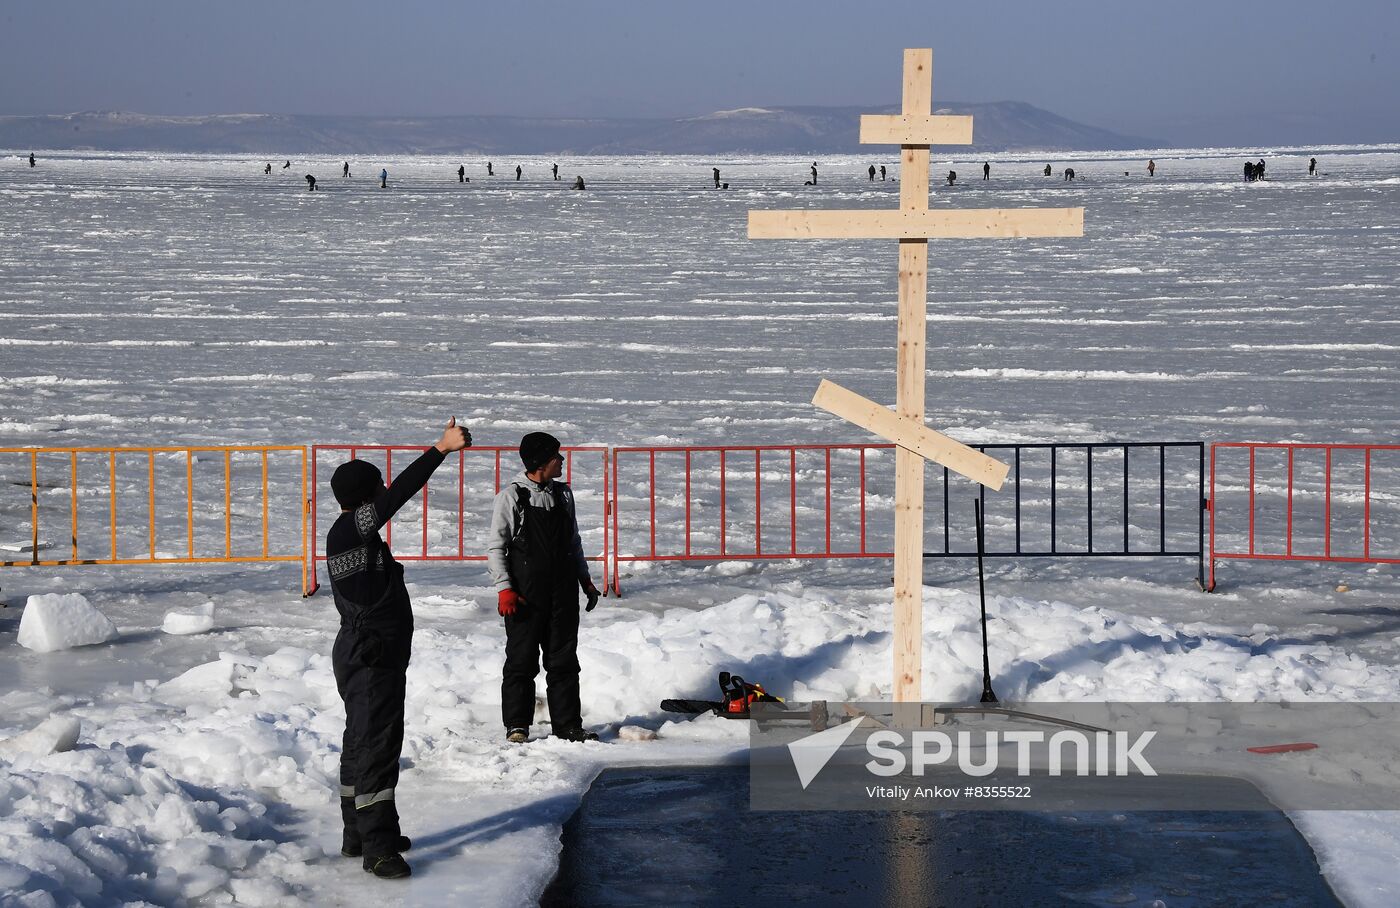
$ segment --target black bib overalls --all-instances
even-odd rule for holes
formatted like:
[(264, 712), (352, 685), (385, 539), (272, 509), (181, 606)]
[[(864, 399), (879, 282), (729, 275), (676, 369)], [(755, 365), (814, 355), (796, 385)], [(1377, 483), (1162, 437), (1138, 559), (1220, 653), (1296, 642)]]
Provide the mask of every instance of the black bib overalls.
[(507, 640), (502, 686), (502, 715), (506, 729), (530, 727), (535, 707), (535, 679), (539, 672), (542, 653), (551, 723), (555, 735), (582, 727), (577, 650), (579, 619), (579, 580), (572, 552), (573, 515), (560, 490), (553, 489), (554, 508), (548, 509), (531, 506), (525, 489), (519, 497), (521, 516), (518, 532), (508, 548), (508, 565), (513, 588), (524, 601), (513, 615), (505, 617)]

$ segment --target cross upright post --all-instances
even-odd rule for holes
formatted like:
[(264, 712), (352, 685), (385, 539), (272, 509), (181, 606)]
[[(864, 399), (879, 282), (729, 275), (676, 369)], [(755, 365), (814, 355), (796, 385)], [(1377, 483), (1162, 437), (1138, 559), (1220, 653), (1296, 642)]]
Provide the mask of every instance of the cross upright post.
[[(896, 484), (894, 554), (894, 664), (893, 695), (896, 702), (914, 702), (922, 699), (922, 608), (924, 493), (924, 459), (902, 445), (896, 448)], [(899, 238), (896, 409), (899, 416), (922, 425), (925, 419), (926, 321), (928, 238)], [(931, 114), (932, 49), (907, 49), (904, 55), (902, 109), (905, 118), (926, 117)], [(928, 211), (930, 153), (928, 145), (902, 145), (900, 179), (900, 211)]]
[(896, 211), (749, 211), (749, 238), (822, 239), (892, 238), (899, 240), (896, 412), (823, 379), (814, 399), (815, 404), (896, 443), (893, 696), (896, 702), (912, 703), (922, 699), (922, 601), (925, 458), (996, 490), (1009, 472), (1006, 465), (925, 427), (927, 265), (928, 238), (1054, 237), (1083, 235), (1083, 208), (929, 210), (930, 144), (972, 144), (972, 116), (931, 115), (932, 49), (904, 50), (902, 107), (900, 115), (866, 115), (861, 117), (860, 142), (901, 145), (900, 204)]

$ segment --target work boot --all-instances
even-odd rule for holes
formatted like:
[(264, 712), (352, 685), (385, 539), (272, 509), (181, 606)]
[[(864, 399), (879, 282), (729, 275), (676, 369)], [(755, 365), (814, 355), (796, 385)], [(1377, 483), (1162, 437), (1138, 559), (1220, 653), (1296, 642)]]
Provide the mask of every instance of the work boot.
[(411, 875), (411, 868), (400, 854), (392, 854), (376, 858), (367, 856), (363, 860), (363, 870), (372, 873), (377, 877), (385, 879), (397, 879), (406, 878)]
[(508, 730), (507, 741), (514, 744), (522, 744), (527, 742), (529, 738), (528, 728), (515, 727)]
[(580, 742), (598, 741), (599, 737), (595, 732), (588, 731), (581, 726), (556, 732), (555, 737), (566, 741), (582, 743)]
[[(344, 857), (351, 858), (363, 856), (363, 846), (357, 823), (357, 818), (354, 796), (342, 796), (340, 801), (343, 824), (343, 833), (341, 853)], [(397, 851), (402, 852), (411, 849), (411, 841), (408, 837), (400, 836), (397, 841)]]

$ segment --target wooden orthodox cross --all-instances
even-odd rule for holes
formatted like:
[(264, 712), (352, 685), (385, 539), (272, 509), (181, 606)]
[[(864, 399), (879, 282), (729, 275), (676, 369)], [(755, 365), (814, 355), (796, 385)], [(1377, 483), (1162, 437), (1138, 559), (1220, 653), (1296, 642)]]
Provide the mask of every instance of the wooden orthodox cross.
[(908, 49), (904, 52), (902, 114), (861, 116), (860, 142), (870, 144), (898, 144), (902, 147), (899, 210), (749, 211), (750, 239), (899, 239), (897, 401), (895, 412), (824, 379), (812, 402), (896, 444), (894, 618), (894, 699), (902, 703), (921, 700), (924, 460), (929, 459), (977, 482), (998, 490), (1007, 475), (1008, 466), (924, 426), (927, 265), (927, 238), (1065, 237), (1083, 235), (1083, 208), (929, 210), (929, 145), (972, 144), (972, 116), (931, 116), (931, 49)]

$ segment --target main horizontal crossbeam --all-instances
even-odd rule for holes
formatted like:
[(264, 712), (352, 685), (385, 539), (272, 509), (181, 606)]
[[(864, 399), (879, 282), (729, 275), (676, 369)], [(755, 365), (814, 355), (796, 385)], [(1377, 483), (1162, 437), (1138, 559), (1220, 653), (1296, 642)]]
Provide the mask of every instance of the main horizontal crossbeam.
[(813, 398), (813, 404), (825, 410), (965, 477), (998, 491), (1008, 475), (1009, 466), (911, 419), (899, 415), (885, 407), (824, 378)]
[(1083, 235), (1083, 208), (1045, 209), (948, 209), (926, 210), (753, 210), (749, 212), (748, 235), (750, 239), (869, 239), (1078, 237)]
[(859, 141), (863, 144), (888, 144), (921, 146), (930, 145), (970, 145), (973, 140), (973, 117), (956, 115), (861, 115)]

